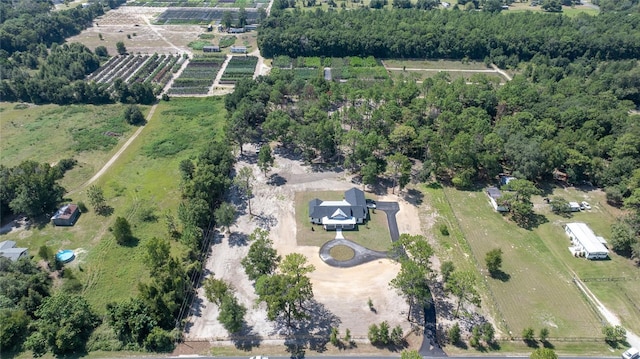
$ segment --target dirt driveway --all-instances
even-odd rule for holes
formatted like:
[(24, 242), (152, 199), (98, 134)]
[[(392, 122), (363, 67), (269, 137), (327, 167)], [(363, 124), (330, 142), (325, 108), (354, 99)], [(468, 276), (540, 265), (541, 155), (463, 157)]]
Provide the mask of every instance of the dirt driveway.
[[(213, 247), (207, 266), (209, 273), (232, 283), (236, 290), (236, 296), (249, 309), (245, 318), (247, 326), (241, 336), (283, 343), (287, 332), (284, 327), (267, 321), (264, 304), (257, 305), (253, 287), (244, 273), (239, 261), (247, 253), (249, 244), (246, 237), (257, 227), (270, 228), (271, 236), (275, 247), (282, 256), (295, 252), (304, 254), (317, 270), (310, 274), (317, 303), (311, 326), (303, 328), (300, 333), (328, 335), (331, 326), (338, 326), (342, 335), (348, 327), (355, 341), (366, 340), (369, 325), (387, 320), (391, 327), (401, 325), (407, 334), (411, 326), (406, 320), (407, 305), (387, 283), (397, 275), (399, 265), (387, 259), (378, 260), (351, 268), (336, 268), (328, 266), (319, 258), (319, 247), (298, 246), (296, 242), (296, 224), (294, 208), (294, 195), (296, 191), (345, 190), (353, 186), (346, 178), (346, 174), (333, 171), (315, 172), (298, 161), (277, 156), (275, 166), (271, 173), (276, 173), (283, 178), (279, 186), (267, 184), (267, 178), (260, 172), (255, 164), (255, 149), (245, 146), (245, 158), (238, 162), (237, 167), (251, 166), (256, 177), (252, 210), (255, 215), (251, 220), (247, 214), (241, 214), (236, 226), (232, 226), (230, 236), (221, 236)], [(206, 339), (214, 343), (230, 343), (228, 334), (217, 320), (218, 307), (205, 300), (200, 289), (200, 296), (194, 305), (186, 336), (188, 340)], [(400, 233), (420, 234), (420, 225), (417, 208), (398, 198), (390, 195), (378, 197), (379, 200), (399, 201), (400, 207), (397, 218)], [(376, 311), (371, 311), (366, 303), (370, 298)], [(242, 212), (247, 209), (241, 204), (238, 209)]]

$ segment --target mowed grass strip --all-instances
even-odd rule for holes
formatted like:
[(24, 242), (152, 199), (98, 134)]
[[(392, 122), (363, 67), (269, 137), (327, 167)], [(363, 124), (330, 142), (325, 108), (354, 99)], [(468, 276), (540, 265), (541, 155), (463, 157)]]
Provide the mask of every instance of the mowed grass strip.
[(481, 267), (483, 275), (488, 275), (484, 266), (484, 259), (487, 252), (498, 247), (503, 251), (503, 269), (508, 279), (502, 280), (488, 278), (487, 282), (503, 318), (514, 336), (520, 336), (524, 328), (531, 327), (537, 330), (543, 327), (549, 328), (551, 337), (570, 338), (601, 338), (601, 323), (594, 311), (586, 302), (578, 289), (572, 282), (570, 273), (566, 267), (547, 246), (536, 232), (523, 230), (494, 211), (490, 205), (487, 197), (482, 191), (474, 192), (459, 191), (452, 188), (445, 188), (444, 190), (454, 213), (457, 218), (474, 255)]
[(404, 67), (408, 69), (433, 69), (442, 70), (451, 69), (471, 71), (476, 70), (486, 70), (491, 69), (482, 62), (476, 62), (472, 61), (468, 62), (445, 60), (413, 60), (391, 59), (385, 59), (384, 61), (385, 67), (398, 68)]
[[(0, 131), (1, 135), (0, 148), (0, 164), (12, 167), (28, 159), (53, 164), (64, 158), (75, 158), (78, 162), (77, 166), (66, 174), (61, 183), (67, 190), (71, 191), (91, 177), (127, 139), (137, 128), (126, 124), (123, 117), (124, 105), (76, 105), (62, 106), (54, 105), (24, 106), (13, 103), (0, 103)], [(147, 113), (148, 107), (140, 106), (143, 113)]]
[[(311, 191), (309, 192), (297, 192), (295, 195), (295, 212), (297, 229), (296, 236), (298, 245), (303, 246), (315, 246), (320, 247), (325, 243), (335, 238), (335, 231), (326, 231), (319, 225), (312, 225), (309, 219), (309, 213), (308, 204), (311, 199), (318, 198), (324, 200), (342, 200), (344, 195), (344, 191)], [(357, 230), (353, 230), (343, 231), (343, 235), (346, 239), (350, 240), (370, 249), (380, 251), (386, 251), (390, 249), (391, 243), (390, 234), (388, 228), (386, 214), (381, 211), (373, 211), (369, 211), (370, 219), (364, 224), (358, 225)]]

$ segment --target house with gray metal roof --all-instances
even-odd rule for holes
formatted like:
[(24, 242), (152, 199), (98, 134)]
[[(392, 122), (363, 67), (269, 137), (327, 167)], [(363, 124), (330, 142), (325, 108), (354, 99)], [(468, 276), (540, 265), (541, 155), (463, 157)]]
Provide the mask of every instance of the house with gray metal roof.
[(314, 224), (321, 224), (325, 230), (330, 230), (343, 229), (348, 230), (356, 228), (358, 224), (364, 223), (368, 216), (368, 210), (364, 194), (364, 192), (356, 188), (352, 188), (345, 191), (343, 200), (337, 201), (326, 201), (316, 198), (309, 202), (309, 213), (310, 221)]
[(0, 242), (0, 256), (7, 258), (13, 261), (17, 261), (19, 258), (27, 256), (28, 252), (27, 248), (16, 248), (16, 242), (14, 241), (7, 240)]

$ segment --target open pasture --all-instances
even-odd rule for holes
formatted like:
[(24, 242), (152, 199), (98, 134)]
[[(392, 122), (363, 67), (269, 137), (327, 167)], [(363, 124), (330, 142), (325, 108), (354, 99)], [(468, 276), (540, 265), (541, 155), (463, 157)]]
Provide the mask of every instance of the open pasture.
[[(68, 190), (72, 190), (90, 178), (108, 159), (135, 129), (123, 120), (124, 105), (79, 105), (61, 106), (55, 105), (23, 106), (12, 103), (0, 103), (0, 132), (2, 136), (0, 143), (0, 164), (12, 167), (26, 160), (33, 160), (53, 164), (65, 158), (75, 158), (79, 163), (68, 172), (61, 183)], [(144, 105), (141, 110), (146, 111)]]
[(624, 212), (607, 204), (605, 195), (603, 191), (590, 188), (552, 188), (549, 197), (560, 196), (569, 201), (588, 201), (593, 209), (584, 211), (572, 213), (570, 217), (561, 217), (552, 213), (549, 207), (543, 200), (541, 196), (537, 196), (532, 199), (537, 212), (545, 215), (548, 221), (534, 230), (544, 241), (549, 250), (566, 265), (569, 270), (580, 278), (604, 305), (618, 315), (624, 325), (636, 333), (640, 332), (640, 306), (637, 298), (640, 298), (640, 273), (635, 265), (629, 260), (610, 251), (609, 260), (593, 261), (573, 257), (568, 249), (570, 242), (562, 227), (564, 223), (577, 222), (585, 222), (598, 235), (607, 239), (611, 239), (611, 231), (610, 227)]
[[(495, 321), (509, 332), (505, 333), (518, 337), (527, 326), (537, 330), (546, 326), (550, 331), (551, 342), (555, 338), (600, 338), (600, 319), (594, 310), (583, 298), (579, 290), (571, 280), (572, 276), (562, 260), (555, 255), (536, 231), (528, 231), (520, 228), (492, 209), (486, 195), (481, 191), (474, 192), (460, 191), (446, 187), (444, 191), (453, 211), (468, 242), (474, 257), (491, 293), (499, 316)], [(490, 278), (485, 268), (484, 259), (487, 252), (497, 248), (503, 249), (503, 279)]]
[[(309, 219), (309, 211), (308, 206), (310, 201), (315, 198), (319, 198), (325, 200), (341, 200), (344, 196), (344, 192), (340, 191), (312, 191), (308, 192), (296, 192), (295, 197), (296, 237), (298, 246), (315, 246), (320, 247), (325, 243), (335, 238), (335, 231), (325, 231), (320, 225), (312, 225)], [(380, 251), (386, 251), (390, 249), (391, 243), (386, 214), (381, 211), (375, 211), (369, 210), (370, 218), (365, 224), (358, 225), (357, 230), (344, 231), (343, 234), (346, 239), (350, 240), (370, 249)]]
[[(104, 313), (106, 303), (124, 299), (136, 293), (138, 282), (147, 278), (148, 274), (142, 260), (146, 241), (154, 237), (168, 237), (163, 217), (168, 213), (177, 217), (177, 208), (181, 199), (179, 187), (180, 178), (179, 163), (184, 159), (196, 157), (200, 149), (213, 139), (221, 136), (225, 117), (224, 100), (220, 97), (211, 98), (183, 99), (175, 98), (168, 102), (160, 102), (153, 116), (139, 136), (114, 164), (95, 184), (103, 189), (107, 203), (114, 210), (110, 216), (99, 216), (90, 208), (87, 213), (83, 213), (73, 227), (57, 227), (47, 225), (37, 228), (15, 230), (5, 235), (3, 239), (14, 240), (22, 247), (27, 247), (32, 254), (37, 254), (39, 246), (47, 244), (52, 250), (69, 249), (76, 251), (76, 259), (68, 265), (76, 270), (75, 275), (83, 285), (82, 292), (98, 312)], [(118, 246), (109, 230), (116, 217), (124, 217), (130, 222), (135, 241), (130, 245)], [(83, 201), (88, 204), (85, 191), (80, 191), (69, 196), (72, 202)], [(183, 248), (178, 242), (172, 241), (174, 255), (180, 255)], [(76, 176), (71, 170), (66, 176)], [(110, 106), (100, 106), (104, 109)]]

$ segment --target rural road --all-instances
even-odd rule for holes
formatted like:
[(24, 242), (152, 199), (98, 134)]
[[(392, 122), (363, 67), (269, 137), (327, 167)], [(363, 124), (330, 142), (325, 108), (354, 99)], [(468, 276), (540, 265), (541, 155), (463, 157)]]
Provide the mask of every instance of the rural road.
[(503, 76), (508, 80), (511, 81), (512, 79), (512, 77), (511, 76), (501, 69), (496, 65), (492, 63), (491, 66), (495, 71), (499, 73)]

